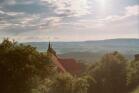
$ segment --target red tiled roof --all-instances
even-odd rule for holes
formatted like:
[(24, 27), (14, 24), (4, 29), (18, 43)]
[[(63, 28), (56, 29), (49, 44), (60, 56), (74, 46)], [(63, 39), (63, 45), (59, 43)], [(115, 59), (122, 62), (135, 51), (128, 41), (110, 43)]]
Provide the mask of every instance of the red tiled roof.
[(51, 57), (52, 62), (57, 66), (60, 71), (65, 72), (66, 72), (65, 68), (64, 68), (55, 55), (52, 54)]
[(60, 58), (58, 59), (61, 64), (65, 69), (66, 71), (72, 74), (79, 74), (81, 71), (80, 65), (81, 64), (77, 63), (75, 59), (62, 59)]
[(57, 67), (60, 72), (68, 72), (72, 74), (79, 74), (81, 71), (80, 64), (78, 63), (73, 59), (62, 59), (57, 57), (56, 53), (52, 47), (49, 41), (49, 44), (47, 52), (49, 54), (47, 54), (49, 58), (50, 56), (51, 60)]

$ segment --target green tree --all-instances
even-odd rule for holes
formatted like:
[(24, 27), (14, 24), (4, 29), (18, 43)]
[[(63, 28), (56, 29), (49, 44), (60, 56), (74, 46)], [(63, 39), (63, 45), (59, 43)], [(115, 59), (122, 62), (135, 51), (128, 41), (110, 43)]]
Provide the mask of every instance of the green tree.
[(76, 77), (73, 82), (73, 93), (87, 93), (88, 91), (89, 85), (89, 81), (93, 78), (89, 76), (83, 76), (81, 77)]
[(138, 87), (132, 92), (130, 93), (139, 93), (139, 87)]
[(13, 41), (8, 41), (10, 40), (6, 39), (0, 44), (0, 83), (1, 93), (30, 93), (31, 88), (35, 86), (35, 84), (33, 80), (37, 77), (42, 79), (47, 77), (51, 74), (52, 70), (51, 65), (50, 67), (50, 62), (48, 62), (48, 60), (46, 56), (45, 56), (41, 53), (37, 52), (35, 48), (30, 46), (30, 45), (17, 44), (17, 43)]
[(127, 78), (127, 83), (129, 87), (130, 90), (132, 90), (136, 88), (138, 85), (139, 87), (139, 61), (135, 60), (131, 62), (130, 62), (127, 69), (128, 69)]
[[(95, 88), (96, 89), (92, 88), (95, 93), (126, 93), (126, 63), (127, 63), (124, 57), (120, 54), (117, 52), (113, 52), (115, 53), (112, 53), (104, 55), (104, 56), (101, 60), (101, 61), (92, 66), (92, 69), (90, 69), (89, 74), (91, 74), (95, 79), (96, 81)], [(91, 89), (90, 92), (91, 93)]]
[(66, 73), (61, 73), (60, 75), (59, 73), (53, 81), (52, 90), (51, 89), (52, 93), (72, 93), (72, 88), (73, 78), (70, 74)]

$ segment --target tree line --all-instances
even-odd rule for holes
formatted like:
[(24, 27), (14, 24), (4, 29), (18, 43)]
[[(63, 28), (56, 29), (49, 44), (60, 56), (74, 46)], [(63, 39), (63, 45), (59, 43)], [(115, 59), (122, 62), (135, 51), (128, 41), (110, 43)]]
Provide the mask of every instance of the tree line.
[(14, 41), (10, 41), (9, 39), (4, 39), (0, 44), (0, 93), (139, 93), (139, 60), (134, 60), (130, 61), (126, 59), (123, 55), (118, 52), (109, 53), (104, 55), (98, 62), (92, 63), (94, 64), (89, 63), (89, 65), (84, 64), (84, 65), (87, 69), (80, 75), (76, 76), (72, 76), (71, 74), (67, 73), (59, 73), (56, 68), (55, 66), (47, 56), (46, 53), (42, 53), (37, 51), (33, 46), (20, 44)]

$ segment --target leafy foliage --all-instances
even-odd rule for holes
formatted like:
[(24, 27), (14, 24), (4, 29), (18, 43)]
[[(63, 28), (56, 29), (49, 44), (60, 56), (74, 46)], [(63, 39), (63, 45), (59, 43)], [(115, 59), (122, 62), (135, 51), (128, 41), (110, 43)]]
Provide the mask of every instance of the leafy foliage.
[(129, 87), (129, 89), (133, 90), (135, 87), (139, 86), (139, 61), (134, 60), (134, 62), (133, 60), (130, 64), (129, 62), (128, 68), (127, 79), (127, 83)]
[(39, 78), (43, 78), (48, 76), (52, 71), (51, 71), (49, 62), (48, 62), (46, 57), (42, 54), (38, 52), (37, 52), (35, 48), (28, 45), (29, 46), (25, 46), (21, 44), (19, 46), (17, 43), (9, 41), (8, 39), (5, 39), (0, 45), (0, 80), (1, 93), (30, 93), (29, 89), (35, 85), (32, 80), (37, 76), (39, 76)]
[(77, 76), (72, 76), (71, 74), (67, 73), (58, 73), (56, 67), (52, 63), (45, 53), (41, 53), (36, 50), (37, 49), (29, 45), (18, 44), (17, 42), (8, 40), (9, 39), (4, 39), (0, 46), (0, 93), (129, 93), (133, 91), (134, 89), (134, 93), (138, 93), (138, 89), (137, 86), (139, 86), (139, 61), (137, 60), (133, 60), (132, 62), (128, 62), (121, 54), (117, 52), (109, 53), (103, 56), (102, 59), (94, 64), (90, 64), (86, 65), (87, 64), (80, 63), (85, 69), (81, 75)]
[(101, 60), (101, 61), (92, 66), (92, 68), (89, 72), (89, 74), (90, 74), (96, 79), (97, 83), (95, 86), (96, 86), (96, 88), (89, 91), (91, 92), (88, 93), (91, 93), (93, 91), (99, 93), (127, 93), (125, 92), (126, 88), (126, 61), (122, 55), (117, 52), (113, 52), (115, 53), (106, 54)]
[(132, 92), (130, 93), (139, 93), (139, 87), (137, 88)]

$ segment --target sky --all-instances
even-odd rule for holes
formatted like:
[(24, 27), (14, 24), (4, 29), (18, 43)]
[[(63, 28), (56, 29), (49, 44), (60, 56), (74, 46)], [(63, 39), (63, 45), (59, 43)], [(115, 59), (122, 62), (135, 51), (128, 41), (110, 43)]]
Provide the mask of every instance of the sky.
[(75, 41), (98, 40), (108, 39), (119, 38), (139, 38), (139, 1), (137, 0), (0, 0), (0, 41), (7, 37), (11, 39), (15, 39), (15, 40), (20, 42), (43, 41)]

